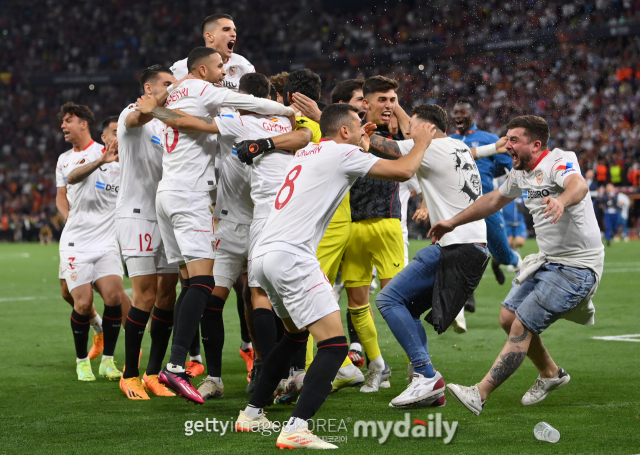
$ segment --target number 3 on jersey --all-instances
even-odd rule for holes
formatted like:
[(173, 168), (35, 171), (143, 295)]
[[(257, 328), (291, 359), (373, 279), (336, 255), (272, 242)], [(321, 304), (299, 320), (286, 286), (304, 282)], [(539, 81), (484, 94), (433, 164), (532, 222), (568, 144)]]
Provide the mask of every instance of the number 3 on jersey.
[[(277, 195), (275, 201), (275, 209), (280, 210), (285, 207), (292, 197), (293, 193), (295, 189), (294, 185), (294, 181), (298, 178), (301, 172), (301, 165), (297, 165), (291, 170), (287, 176), (283, 185)], [(286, 188), (286, 197), (281, 201), (281, 197)]]

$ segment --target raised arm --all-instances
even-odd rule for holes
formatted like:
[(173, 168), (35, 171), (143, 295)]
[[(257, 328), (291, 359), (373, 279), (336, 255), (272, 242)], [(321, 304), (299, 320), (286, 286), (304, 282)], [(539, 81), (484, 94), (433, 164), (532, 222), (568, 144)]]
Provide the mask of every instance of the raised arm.
[(497, 154), (502, 154), (507, 153), (506, 145), (507, 139), (506, 137), (502, 137), (494, 144), (490, 144), (485, 146), (475, 147), (470, 148), (472, 156), (476, 160), (488, 157)]
[(67, 220), (69, 213), (70, 208), (69, 203), (67, 197), (67, 187), (57, 187), (56, 200), (56, 205), (58, 212), (62, 215), (65, 220)]
[(410, 117), (398, 103), (394, 109), (394, 113), (398, 121), (398, 125), (402, 133), (405, 138), (407, 137), (407, 132), (409, 128)]
[(298, 150), (308, 145), (312, 138), (312, 131), (308, 128), (300, 128), (297, 130), (282, 134), (278, 136), (263, 139), (245, 140), (234, 144), (237, 154), (239, 160), (248, 165), (253, 164), (253, 160), (263, 153), (275, 150)]
[(402, 154), (398, 145), (395, 140), (388, 139), (378, 135), (373, 135), (370, 139), (369, 145), (365, 149), (374, 155), (383, 158), (392, 159), (396, 159), (402, 157)]
[(412, 135), (414, 138), (414, 146), (407, 155), (403, 156), (396, 160), (378, 160), (372, 167), (366, 176), (385, 180), (404, 181), (409, 180), (417, 171), (424, 157), (424, 153), (429, 146), (436, 132), (436, 127), (426, 121), (416, 127)]
[(509, 198), (505, 197), (501, 194), (499, 189), (497, 189), (479, 198), (470, 206), (449, 220), (442, 220), (433, 225), (428, 235), (432, 237), (432, 241), (435, 242), (443, 237), (447, 233), (452, 231), (457, 227), (475, 221), (486, 218), (501, 209), (516, 198)]
[(75, 184), (81, 182), (102, 165), (118, 160), (117, 152), (118, 148), (117, 140), (114, 140), (113, 142), (105, 147), (105, 152), (95, 161), (76, 168), (67, 176), (67, 184)]
[(265, 115), (270, 115), (291, 116), (295, 114), (294, 110), (279, 103), (267, 99), (255, 97), (251, 95), (237, 93), (230, 90), (223, 100), (223, 105), (232, 107), (238, 110), (240, 109)]

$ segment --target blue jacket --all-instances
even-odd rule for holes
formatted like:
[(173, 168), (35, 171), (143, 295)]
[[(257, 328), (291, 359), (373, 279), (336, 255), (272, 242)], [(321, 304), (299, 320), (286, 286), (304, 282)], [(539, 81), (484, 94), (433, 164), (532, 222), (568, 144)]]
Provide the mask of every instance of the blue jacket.
[(510, 226), (517, 226), (521, 223), (525, 222), (524, 216), (520, 208), (523, 204), (523, 200), (520, 196), (508, 204), (502, 209), (504, 217), (505, 223)]
[[(507, 154), (497, 154), (490, 157), (477, 160), (476, 162), (481, 178), (483, 194), (487, 194), (494, 190), (493, 179), (502, 175), (507, 171), (512, 169), (512, 158)], [(498, 141), (499, 137), (493, 134), (478, 129), (475, 123), (470, 130), (463, 135), (455, 133), (449, 136), (463, 141), (469, 148), (492, 144)]]

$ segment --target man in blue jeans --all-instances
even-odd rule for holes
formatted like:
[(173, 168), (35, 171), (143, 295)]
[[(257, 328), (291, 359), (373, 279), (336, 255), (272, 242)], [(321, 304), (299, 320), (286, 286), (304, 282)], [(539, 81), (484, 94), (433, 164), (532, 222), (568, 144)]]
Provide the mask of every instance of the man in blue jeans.
[(536, 237), (540, 252), (527, 257), (504, 302), (500, 315), (500, 324), (508, 335), (508, 339), (497, 359), (482, 381), (472, 387), (450, 384), (446, 387), (464, 406), (477, 416), (482, 411), (486, 398), (518, 369), (525, 357), (529, 357), (540, 373), (538, 378), (521, 400), (524, 405), (536, 404), (546, 398), (549, 392), (567, 384), (571, 378), (566, 371), (555, 364), (542, 342), (540, 334), (560, 317), (587, 325), (593, 324), (594, 309), (591, 301), (601, 277), (604, 263), (604, 249), (586, 181), (581, 175), (576, 154), (556, 149), (548, 151), (549, 129), (545, 119), (528, 115), (514, 118), (507, 126), (507, 149), (513, 161), (513, 168), (501, 187), (481, 198), (468, 208), (451, 219), (434, 223), (430, 233), (435, 241), (453, 233), (458, 229), (496, 212), (518, 196), (522, 196), (533, 218)]
[[(376, 300), (376, 304), (392, 332), (407, 354), (414, 371), (409, 387), (389, 404), (393, 407), (420, 406), (443, 406), (445, 383), (440, 373), (434, 369), (429, 355), (426, 332), (419, 317), (437, 301), (440, 309), (449, 310), (449, 323), (455, 317), (479, 282), (489, 259), (489, 253), (486, 247), (486, 225), (482, 219), (464, 226), (460, 231), (445, 235), (437, 244), (420, 250), (410, 264), (396, 275), (380, 293)], [(432, 223), (449, 218), (467, 208), (482, 195), (481, 180), (474, 160), (479, 157), (475, 150), (471, 150), (461, 141), (446, 136), (447, 114), (441, 107), (434, 105), (422, 105), (414, 108), (407, 133), (410, 138), (412, 130), (425, 121), (434, 124), (438, 130), (416, 174), (427, 205)], [(371, 147), (375, 153), (383, 151), (406, 155), (413, 146), (413, 140), (381, 143), (372, 141)], [(446, 330), (446, 324), (438, 325), (434, 316), (434, 326), (440, 331)], [(490, 153), (496, 154), (496, 145), (488, 147)], [(430, 316), (437, 310), (435, 304)]]
[[(505, 227), (505, 223), (502, 212), (498, 211), (486, 218), (488, 247), (493, 257), (492, 264), (492, 269), (499, 284), (504, 284), (505, 277), (500, 268), (500, 264), (518, 266), (520, 259), (519, 255), (510, 248)], [(499, 138), (495, 135), (479, 129), (474, 122), (476, 115), (475, 105), (470, 99), (459, 99), (454, 106), (453, 115), (456, 128), (456, 133), (449, 136), (461, 140), (469, 147), (478, 147), (496, 143)], [(488, 194), (494, 190), (493, 179), (499, 177), (512, 169), (511, 158), (503, 153), (477, 160), (476, 164), (481, 177), (483, 194)], [(475, 312), (475, 300), (472, 294), (465, 308), (469, 312)]]

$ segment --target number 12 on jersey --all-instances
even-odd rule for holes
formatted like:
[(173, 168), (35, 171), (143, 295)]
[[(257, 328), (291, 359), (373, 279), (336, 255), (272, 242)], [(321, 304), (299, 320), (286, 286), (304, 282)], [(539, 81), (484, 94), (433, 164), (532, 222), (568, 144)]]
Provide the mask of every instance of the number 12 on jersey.
[[(301, 172), (301, 165), (297, 165), (292, 169), (286, 177), (283, 185), (277, 195), (275, 201), (275, 209), (280, 210), (285, 207), (292, 197), (295, 189), (294, 182), (299, 176)], [(281, 202), (281, 197), (286, 188), (287, 191), (285, 193), (286, 197)]]
[(145, 234), (144, 237), (144, 242), (148, 243), (147, 244), (146, 249), (147, 250), (143, 249), (143, 235), (139, 233), (139, 238), (140, 250), (141, 252), (145, 251), (149, 252), (153, 252), (153, 248), (151, 246), (152, 236), (149, 234)]

